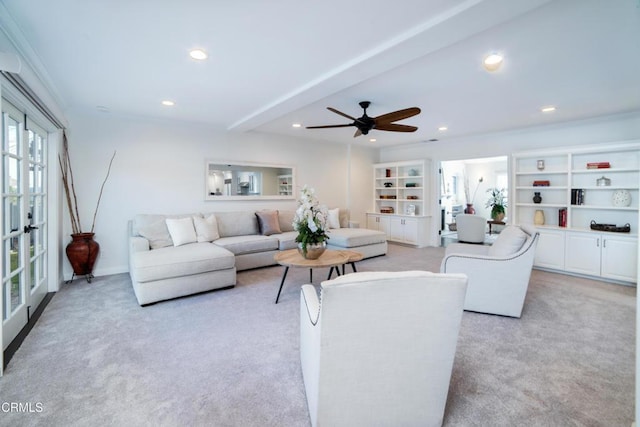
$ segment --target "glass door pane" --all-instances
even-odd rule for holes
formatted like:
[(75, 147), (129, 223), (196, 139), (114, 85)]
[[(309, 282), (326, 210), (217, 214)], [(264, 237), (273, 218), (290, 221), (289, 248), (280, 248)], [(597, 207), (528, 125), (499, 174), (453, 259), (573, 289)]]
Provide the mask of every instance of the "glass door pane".
[(2, 175), (2, 246), (2, 338), (4, 351), (28, 321), (29, 313), (33, 313), (48, 291), (47, 264), (47, 138), (47, 133), (30, 120), (21, 112), (3, 99), (1, 104), (2, 108)]

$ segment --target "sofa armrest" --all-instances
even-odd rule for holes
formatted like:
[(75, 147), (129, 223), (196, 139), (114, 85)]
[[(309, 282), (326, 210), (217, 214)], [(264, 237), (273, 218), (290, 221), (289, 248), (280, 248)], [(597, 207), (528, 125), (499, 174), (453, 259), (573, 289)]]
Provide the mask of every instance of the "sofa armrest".
[(316, 325), (318, 321), (320, 310), (320, 304), (319, 299), (314, 286), (312, 285), (303, 285), (301, 289), (301, 301), (306, 309), (308, 318), (312, 325)]
[(142, 252), (149, 251), (150, 247), (148, 239), (138, 236), (133, 236), (129, 238), (129, 248), (130, 254), (137, 252)]

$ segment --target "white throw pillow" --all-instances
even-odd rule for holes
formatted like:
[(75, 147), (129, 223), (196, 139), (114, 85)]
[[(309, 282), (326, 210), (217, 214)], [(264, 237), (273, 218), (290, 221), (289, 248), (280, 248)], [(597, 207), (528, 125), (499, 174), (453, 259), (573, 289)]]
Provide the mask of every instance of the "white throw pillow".
[(507, 226), (500, 234), (488, 251), (488, 255), (502, 257), (514, 254), (521, 249), (527, 238), (527, 234), (518, 227), (516, 226)]
[(218, 227), (217, 220), (214, 214), (212, 214), (205, 218), (197, 216), (193, 216), (193, 220), (197, 237), (197, 242), (211, 242), (220, 238)]
[(176, 219), (168, 218), (166, 220), (167, 227), (173, 241), (174, 246), (178, 246), (190, 243), (196, 242), (197, 239), (192, 218), (190, 217)]
[(339, 208), (334, 208), (336, 209), (330, 209), (328, 212), (328, 225), (330, 229), (339, 229), (340, 227)]

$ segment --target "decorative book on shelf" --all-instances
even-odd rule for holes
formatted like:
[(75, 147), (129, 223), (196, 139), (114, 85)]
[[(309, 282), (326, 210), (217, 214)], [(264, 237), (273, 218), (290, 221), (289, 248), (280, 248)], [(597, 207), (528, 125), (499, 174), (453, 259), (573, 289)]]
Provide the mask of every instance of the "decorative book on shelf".
[(394, 208), (390, 206), (384, 206), (380, 208), (380, 212), (382, 213), (386, 213), (390, 214), (394, 213)]
[(550, 186), (550, 181), (548, 180), (534, 180), (533, 182), (533, 186)]
[(585, 194), (585, 190), (583, 189), (572, 189), (571, 192), (571, 204), (574, 205), (583, 205), (584, 203)]
[(590, 162), (586, 164), (587, 169), (604, 169), (609, 168), (611, 167), (609, 162)]
[(558, 212), (558, 223), (559, 227), (566, 227), (567, 225), (567, 208), (560, 208)]

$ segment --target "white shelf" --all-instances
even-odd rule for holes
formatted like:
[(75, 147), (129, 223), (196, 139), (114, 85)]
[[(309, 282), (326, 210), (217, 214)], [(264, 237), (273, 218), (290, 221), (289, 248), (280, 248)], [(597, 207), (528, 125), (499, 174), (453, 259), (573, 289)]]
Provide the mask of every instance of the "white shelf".
[[(636, 271), (639, 214), (640, 184), (640, 140), (631, 142), (602, 144), (598, 146), (580, 147), (523, 153), (515, 153), (512, 157), (512, 198), (515, 202), (509, 218), (516, 224), (532, 224), (536, 209), (544, 211), (545, 225), (536, 225), (540, 233), (539, 250), (544, 248), (544, 254), (536, 255), (536, 265), (540, 267), (590, 275), (604, 278), (635, 282), (636, 275), (630, 270)], [(631, 225), (631, 232), (608, 232), (590, 229), (591, 221), (602, 224)], [(631, 193), (632, 205), (628, 207), (613, 206), (612, 195), (617, 190), (627, 190)], [(584, 205), (571, 204), (573, 189), (584, 189)], [(611, 168), (587, 169), (586, 165), (593, 162), (610, 162)], [(559, 227), (559, 217), (561, 210), (566, 210), (566, 227)], [(612, 185), (599, 187), (596, 183), (601, 176), (607, 177)], [(531, 203), (533, 192), (540, 192), (543, 203)], [(551, 186), (532, 186), (533, 182), (540, 180), (550, 181)], [(539, 160), (545, 161), (545, 168), (541, 171), (535, 169)], [(595, 257), (599, 262), (586, 261), (587, 255)]]

